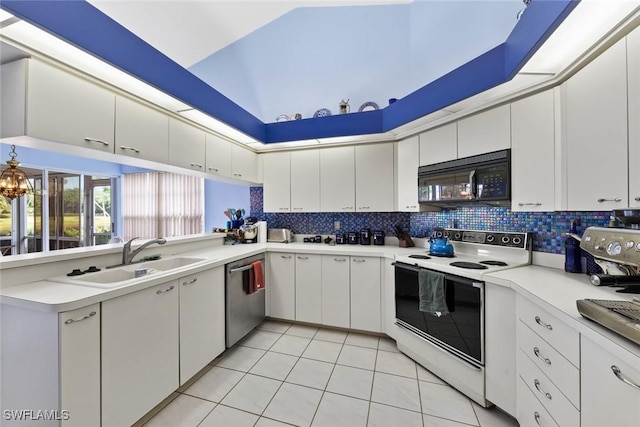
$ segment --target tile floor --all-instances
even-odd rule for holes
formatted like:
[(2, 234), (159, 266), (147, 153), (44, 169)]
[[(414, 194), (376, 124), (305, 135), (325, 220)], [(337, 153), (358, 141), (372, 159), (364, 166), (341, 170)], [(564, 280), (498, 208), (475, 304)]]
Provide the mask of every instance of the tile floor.
[(398, 351), (393, 340), (386, 338), (267, 320), (240, 343), (215, 360), (208, 371), (147, 423), (145, 427), (169, 426), (192, 427), (276, 427), (280, 426), (349, 427), (466, 427), (470, 426), (493, 427), (509, 427), (518, 425), (514, 419), (495, 409), (482, 408)]

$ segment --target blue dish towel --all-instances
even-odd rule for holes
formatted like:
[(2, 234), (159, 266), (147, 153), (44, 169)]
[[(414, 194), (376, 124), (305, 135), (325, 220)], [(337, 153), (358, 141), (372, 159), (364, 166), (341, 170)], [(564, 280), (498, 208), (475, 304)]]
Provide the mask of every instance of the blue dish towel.
[(450, 313), (446, 303), (446, 286), (444, 278), (444, 274), (423, 269), (418, 272), (419, 288), (419, 311), (433, 314), (439, 317)]

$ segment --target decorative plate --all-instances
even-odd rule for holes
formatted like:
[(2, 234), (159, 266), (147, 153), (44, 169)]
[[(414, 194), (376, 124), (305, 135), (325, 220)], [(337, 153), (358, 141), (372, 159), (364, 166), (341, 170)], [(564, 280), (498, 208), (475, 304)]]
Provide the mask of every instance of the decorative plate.
[(315, 118), (331, 116), (331, 112), (329, 109), (325, 108), (321, 108), (316, 111), (313, 116)]
[(374, 102), (364, 102), (359, 108), (358, 112), (369, 111), (378, 110), (379, 108), (378, 104), (377, 104)]

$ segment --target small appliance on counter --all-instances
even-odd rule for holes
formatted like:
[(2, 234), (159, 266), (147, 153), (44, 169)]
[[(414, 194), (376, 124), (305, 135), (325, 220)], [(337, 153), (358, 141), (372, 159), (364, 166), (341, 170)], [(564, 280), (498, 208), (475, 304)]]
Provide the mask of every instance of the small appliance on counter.
[(346, 244), (347, 242), (347, 238), (345, 233), (336, 233), (335, 238), (335, 243), (338, 244)]
[(381, 230), (375, 230), (372, 232), (373, 238), (373, 244), (376, 245), (384, 245), (385, 243), (385, 232)]
[(245, 219), (245, 223), (239, 227), (240, 243), (257, 243), (258, 241), (259, 230), (258, 223), (258, 219), (255, 217), (249, 217)]
[(347, 243), (350, 244), (358, 244), (359, 240), (359, 233), (357, 232), (348, 232), (347, 235)]
[(362, 245), (370, 245), (371, 243), (371, 230), (367, 228), (365, 228), (360, 230), (360, 234), (359, 238), (361, 246)]
[(267, 242), (280, 243), (288, 243), (293, 242), (293, 234), (290, 229), (282, 228), (269, 228), (267, 235)]

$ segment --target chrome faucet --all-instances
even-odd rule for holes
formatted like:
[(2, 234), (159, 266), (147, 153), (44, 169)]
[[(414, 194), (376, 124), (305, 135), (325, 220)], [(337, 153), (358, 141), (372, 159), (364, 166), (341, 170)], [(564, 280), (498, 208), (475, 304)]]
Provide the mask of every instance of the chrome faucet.
[(131, 247), (132, 241), (140, 238), (138, 237), (134, 237), (125, 243), (123, 248), (122, 259), (122, 265), (127, 265), (132, 263), (135, 256), (141, 251), (145, 248), (152, 244), (156, 243), (162, 245), (166, 243), (166, 239), (163, 238), (153, 239), (146, 242), (132, 252)]

